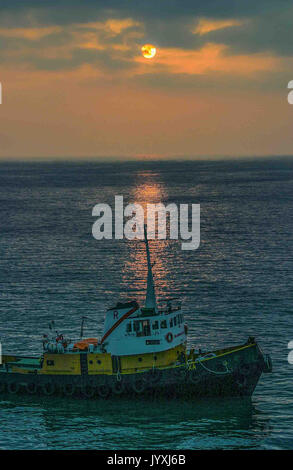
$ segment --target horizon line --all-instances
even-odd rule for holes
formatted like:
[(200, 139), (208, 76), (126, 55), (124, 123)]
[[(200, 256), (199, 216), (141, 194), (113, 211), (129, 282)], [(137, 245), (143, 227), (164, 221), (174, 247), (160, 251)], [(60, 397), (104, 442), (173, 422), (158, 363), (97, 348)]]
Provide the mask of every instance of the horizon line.
[(68, 163), (72, 162), (85, 163), (118, 163), (141, 162), (180, 162), (213, 161), (231, 161), (262, 159), (279, 159), (281, 158), (286, 159), (293, 158), (293, 154), (281, 154), (283, 155), (271, 154), (265, 155), (241, 155), (237, 156), (233, 155), (224, 155), (220, 156), (216, 155), (206, 156), (167, 156), (99, 156), (92, 157), (88, 156), (73, 156), (67, 157), (63, 156), (41, 157), (0, 157), (0, 164), (5, 163), (56, 163), (61, 162)]

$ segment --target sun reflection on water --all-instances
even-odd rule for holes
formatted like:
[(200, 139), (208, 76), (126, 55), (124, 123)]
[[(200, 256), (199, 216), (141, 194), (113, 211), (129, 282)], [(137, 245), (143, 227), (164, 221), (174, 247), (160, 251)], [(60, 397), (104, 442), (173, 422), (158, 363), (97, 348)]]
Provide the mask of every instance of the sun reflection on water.
[(131, 193), (134, 202), (141, 205), (146, 213), (147, 204), (153, 204), (163, 202), (168, 198), (167, 189), (161, 179), (159, 174), (151, 171), (141, 171), (137, 173), (137, 184), (132, 188)]
[[(127, 241), (128, 255), (125, 261), (122, 273), (122, 283), (125, 287), (125, 297), (135, 299), (143, 304), (146, 290), (147, 269), (145, 245), (144, 241), (140, 240)], [(168, 194), (167, 189), (161, 179), (159, 174), (151, 171), (141, 171), (137, 173), (136, 183), (130, 191), (131, 198), (131, 202), (142, 205), (144, 212), (145, 222), (146, 224), (147, 204), (156, 204), (161, 203), (165, 204), (168, 199)], [(173, 288), (169, 268), (169, 261), (171, 244), (173, 244), (175, 240), (149, 240), (154, 279), (157, 296), (159, 300), (166, 297), (172, 292)]]

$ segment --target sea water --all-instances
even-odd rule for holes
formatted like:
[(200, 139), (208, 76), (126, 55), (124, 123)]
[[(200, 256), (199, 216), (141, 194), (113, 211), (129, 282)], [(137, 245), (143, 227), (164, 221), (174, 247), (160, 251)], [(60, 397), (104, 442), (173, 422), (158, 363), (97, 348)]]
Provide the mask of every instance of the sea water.
[(54, 320), (58, 331), (72, 338), (79, 337), (81, 318), (86, 315), (85, 336), (101, 336), (106, 309), (120, 299), (129, 298), (144, 302), (147, 272), (144, 243), (140, 241), (120, 240), (96, 240), (92, 235), (92, 208), (98, 203), (114, 204), (115, 195), (123, 195), (125, 202), (152, 203), (201, 204), (201, 241), (198, 250), (182, 251), (180, 240), (156, 240), (149, 242), (158, 300), (179, 296), (189, 328), (189, 346), (206, 350), (244, 343), (250, 335), (255, 337), (264, 351), (271, 355), (273, 362), (273, 374), (263, 374), (251, 399), (149, 400), (91, 400), (1, 395), (0, 400), (0, 449), (293, 449), (293, 366), (288, 363), (288, 342), (293, 339), (293, 305), (292, 296), (293, 274), (293, 160), (282, 158), (220, 161), (98, 163), (94, 162), (0, 163), (0, 336), (3, 353), (38, 355), (41, 351), (42, 334), (47, 333), (49, 321)]

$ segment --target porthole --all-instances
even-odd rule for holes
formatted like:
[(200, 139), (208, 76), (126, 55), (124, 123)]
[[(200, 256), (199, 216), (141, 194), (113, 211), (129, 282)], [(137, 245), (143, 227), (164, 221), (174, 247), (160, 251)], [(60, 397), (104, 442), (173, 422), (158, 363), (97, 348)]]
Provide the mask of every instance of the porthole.
[(138, 361), (141, 362), (142, 362), (142, 358), (138, 358)]

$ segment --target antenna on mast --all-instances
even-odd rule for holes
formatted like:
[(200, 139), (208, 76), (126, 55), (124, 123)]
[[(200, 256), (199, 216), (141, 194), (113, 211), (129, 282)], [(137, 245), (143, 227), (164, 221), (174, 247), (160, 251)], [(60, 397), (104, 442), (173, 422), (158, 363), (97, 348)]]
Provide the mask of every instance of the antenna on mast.
[(147, 286), (147, 290), (145, 304), (145, 308), (147, 308), (154, 309), (156, 313), (157, 311), (156, 296), (154, 283), (152, 271), (152, 264), (151, 264), (149, 248), (147, 236), (147, 225), (144, 225), (144, 240), (146, 245), (147, 263), (148, 267)]

